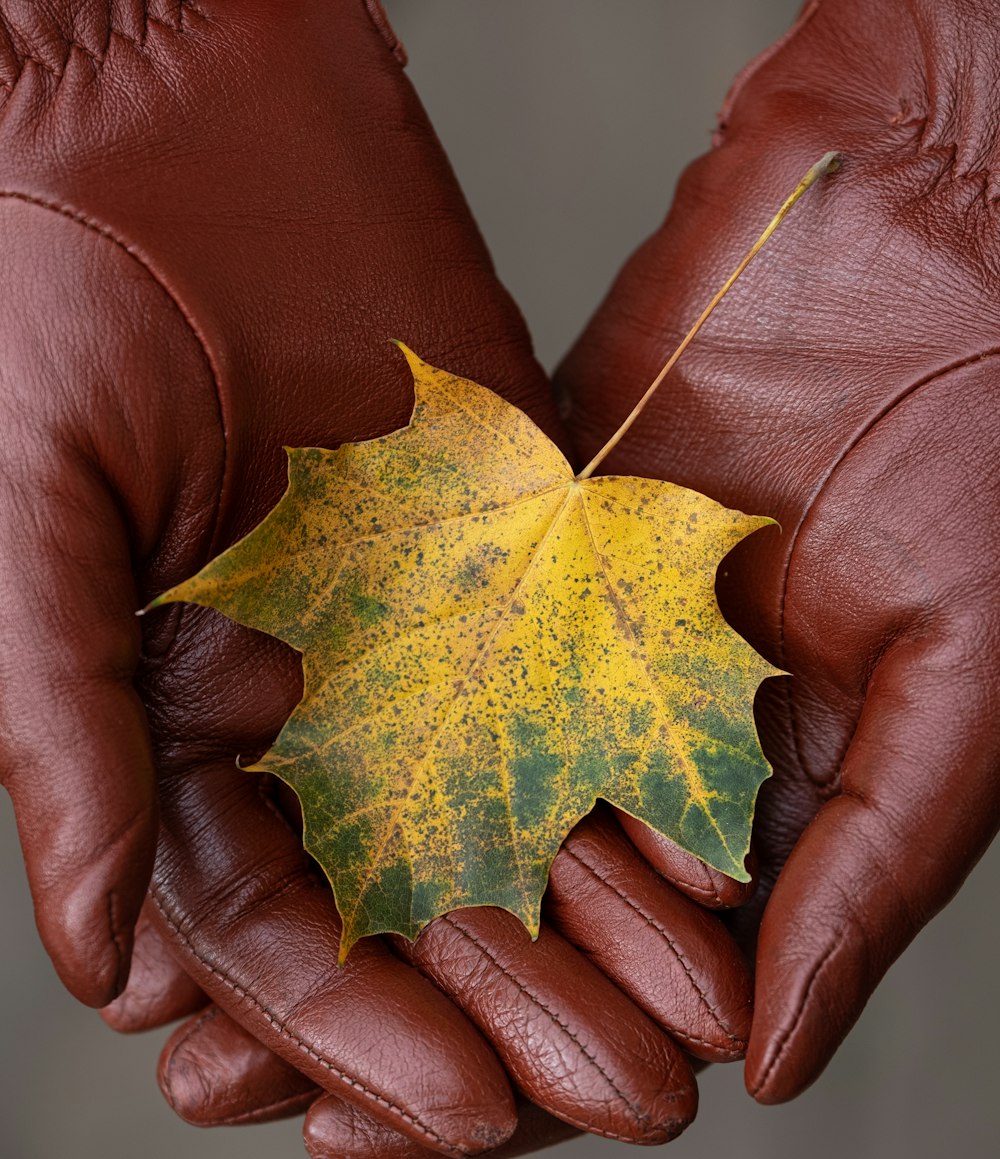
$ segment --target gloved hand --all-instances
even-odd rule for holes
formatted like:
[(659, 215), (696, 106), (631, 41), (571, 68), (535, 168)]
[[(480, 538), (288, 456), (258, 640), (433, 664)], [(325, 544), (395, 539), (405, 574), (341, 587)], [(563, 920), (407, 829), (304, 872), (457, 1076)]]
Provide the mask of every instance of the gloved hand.
[(665, 476), (745, 511), (775, 517), (782, 525), (756, 534), (729, 556), (717, 584), (726, 616), (787, 676), (767, 682), (757, 704), (762, 740), (776, 773), (762, 792), (756, 830), (763, 888), (739, 920), (750, 935), (760, 919), (754, 1021), (746, 1068), (747, 1088), (762, 1103), (794, 1097), (821, 1072), (885, 971), (925, 922), (949, 900), (997, 831), (1000, 808), (997, 650), (1000, 633), (1000, 502), (996, 271), (999, 265), (997, 142), (1000, 131), (1000, 34), (996, 5), (979, 0), (823, 0), (807, 4), (794, 30), (737, 78), (722, 115), (715, 149), (686, 171), (666, 225), (634, 255), (557, 376), (581, 459), (595, 453), (807, 167), (828, 149), (843, 151), (842, 171), (814, 187), (705, 327), (649, 409), (601, 470)]
[[(381, 13), (361, 0), (173, 0), (123, 8), (92, 0), (0, 1), (0, 227), (6, 248), (0, 276), (0, 389), (6, 421), (0, 441), (0, 551), (5, 563), (0, 769), (14, 802), (40, 930), (63, 981), (80, 1000), (103, 1006), (120, 992), (128, 971), (134, 924), (153, 871), (150, 919), (185, 961), (188, 973), (244, 1029), (372, 1120), (418, 1144), (456, 1155), (501, 1143), (515, 1127), (512, 1093), (495, 1054), (458, 1007), (378, 939), (356, 947), (345, 970), (336, 968), (337, 915), (267, 783), (234, 768), (267, 746), (300, 694), (300, 666), (288, 649), (199, 608), (174, 607), (136, 622), (134, 611), (250, 529), (276, 501), (284, 486), (283, 444), (328, 446), (385, 432), (404, 424), (412, 398), (408, 372), (386, 338), (401, 336), (432, 361), (492, 385), (558, 435), (545, 382), (518, 314), (498, 283), (450, 171), (400, 67)], [(551, 930), (532, 948), (501, 913), (461, 913), (428, 933), (414, 959), (490, 1036), (519, 1085), (534, 1099), (591, 1130), (651, 1142), (670, 1137), (694, 1115), (695, 1088), (680, 1050), (655, 1019), (709, 1058), (739, 1055), (749, 1012), (744, 968), (721, 926), (644, 872), (628, 844), (607, 820), (567, 865), (563, 925), (599, 966)], [(678, 981), (647, 993), (651, 963)], [(641, 993), (645, 1013), (598, 970)], [(187, 982), (178, 1009), (202, 1000)], [(150, 977), (162, 946), (141, 959)], [(610, 929), (638, 947), (623, 954)]]
[[(650, 1048), (634, 1031), (637, 1019), (622, 995), (594, 966), (600, 967), (699, 1059), (723, 1061), (738, 1056), (742, 1044), (729, 1027), (747, 1027), (744, 980), (721, 924), (670, 890), (634, 851), (608, 815), (600, 812), (576, 828), (556, 858), (546, 907), (550, 920), (534, 945), (514, 919), (498, 910), (464, 910), (431, 924), (414, 946), (396, 938), (393, 945), (446, 991), (487, 1034), (517, 1085), (536, 1101), (519, 1100), (517, 1132), (496, 1155), (523, 1154), (576, 1133), (571, 1126), (634, 1142), (656, 1124), (642, 1121), (640, 1099), (626, 1107)], [(318, 1099), (315, 1085), (192, 988), (189, 960), (177, 961), (146, 909), (137, 931), (136, 963), (124, 994), (101, 1014), (116, 1029), (127, 1032), (150, 1029), (198, 1010), (169, 1040), (160, 1059), (160, 1084), (171, 1105), (185, 1120), (202, 1126), (260, 1122), (292, 1115), (309, 1106), (305, 1137), (311, 1155), (347, 1159), (400, 1159), (429, 1153), (413, 1140), (332, 1094)], [(588, 962), (551, 929), (554, 923), (586, 950)], [(621, 1046), (637, 1053), (630, 1061)]]

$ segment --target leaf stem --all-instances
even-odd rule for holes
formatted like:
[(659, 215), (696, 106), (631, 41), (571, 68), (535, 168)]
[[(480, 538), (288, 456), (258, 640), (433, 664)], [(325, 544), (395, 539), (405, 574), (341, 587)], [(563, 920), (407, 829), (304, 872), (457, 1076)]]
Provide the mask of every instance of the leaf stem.
[(810, 168), (787, 198), (753, 246), (707, 305), (637, 404), (615, 433), (580, 473), (575, 477), (579, 481), (587, 479), (615, 447), (634, 423), (652, 396), (715, 309), (801, 196), (820, 177), (839, 168), (840, 153), (828, 152)]

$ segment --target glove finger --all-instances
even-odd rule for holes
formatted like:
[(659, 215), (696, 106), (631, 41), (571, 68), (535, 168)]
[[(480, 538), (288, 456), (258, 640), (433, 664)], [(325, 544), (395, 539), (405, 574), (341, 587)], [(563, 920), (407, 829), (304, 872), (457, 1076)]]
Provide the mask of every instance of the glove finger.
[[(262, 1045), (214, 1005), (176, 1031), (161, 1053), (158, 1077), (162, 1091), (173, 1109), (188, 1123), (200, 1126), (250, 1124), (290, 1117), (310, 1106), (304, 1130), (308, 1151), (318, 1159), (409, 1159), (437, 1154), (394, 1130), (359, 1107), (322, 1092), (298, 1071)], [(577, 1131), (523, 1099), (518, 1102), (518, 1128), (508, 1142), (489, 1154), (496, 1159), (507, 1159), (571, 1137)]]
[(825, 804), (799, 840), (780, 875), (764, 913), (758, 946), (755, 1014), (746, 1067), (747, 1088), (759, 1102), (776, 1103), (795, 1097), (821, 1073), (887, 969), (931, 916), (949, 900), (998, 830), (996, 771), (1000, 755), (995, 719), (983, 702), (966, 654), (968, 634), (952, 629), (942, 639), (899, 645), (885, 658), (870, 681), (865, 706), (842, 767), (842, 792)]
[[(306, 1147), (313, 1159), (423, 1159), (434, 1154), (414, 1141), (391, 1131), (356, 1107), (342, 1101), (335, 1096), (327, 1095), (313, 1103), (307, 1115), (304, 1132)], [(489, 1154), (490, 1159), (513, 1159), (565, 1140), (577, 1134), (575, 1129), (524, 1100), (518, 1100), (518, 1127), (511, 1139)]]
[(161, 1053), (158, 1071), (159, 1086), (171, 1107), (184, 1121), (201, 1127), (258, 1123), (291, 1117), (306, 1109), (322, 1091), (297, 1068), (281, 1059), (231, 1019), (218, 1006), (212, 1005), (176, 1030)]
[(128, 976), (133, 928), (145, 896), (155, 848), (156, 818), (154, 777), (145, 715), (131, 682), (139, 657), (140, 637), (134, 614), (137, 603), (124, 527), (114, 499), (96, 471), (51, 448), (29, 482), (0, 496), (0, 558), (5, 559), (4, 605), (0, 623), (0, 777), (12, 797), (39, 931), (62, 982), (77, 999), (91, 1006), (104, 1006), (120, 993)]
[(120, 1033), (132, 1033), (154, 1029), (194, 1013), (206, 1005), (209, 999), (182, 968), (174, 953), (153, 922), (150, 915), (151, 902), (147, 901), (136, 924), (131, 968), (127, 986), (118, 998), (99, 1012), (107, 1025)]
[(450, 1001), (374, 938), (355, 945), (344, 968), (337, 965), (340, 924), (330, 889), (315, 877), (297, 836), (261, 795), (257, 779), (224, 763), (165, 775), (160, 851), (152, 885), (158, 920), (198, 984), (247, 1031), (318, 1084), (363, 1107), (402, 1133), (446, 1154), (474, 1154), (505, 1141), (516, 1126), (512, 1097), (500, 1065), (484, 1040)]
[(739, 882), (708, 866), (664, 836), (625, 812), (615, 809), (615, 816), (628, 838), (649, 864), (662, 876), (668, 879), (675, 888), (708, 909), (727, 909), (741, 906), (751, 897), (756, 884), (756, 861), (753, 848), (747, 860), (747, 869), (751, 877), (750, 883)]
[(748, 967), (733, 940), (719, 920), (677, 892), (643, 860), (620, 831), (610, 812), (595, 811), (573, 830), (553, 863), (545, 910), (548, 920), (594, 964), (696, 1057), (711, 1061), (728, 1061), (743, 1057), (750, 1031), (752, 988)]
[(624, 1142), (654, 1144), (675, 1137), (695, 1117), (697, 1093), (691, 1072), (679, 1048), (592, 964), (553, 930), (544, 927), (534, 943), (518, 919), (500, 909), (481, 907), (460, 910), (433, 921), (409, 949), (400, 939), (395, 944), (485, 1032), (518, 1088), (535, 1104), (575, 1127)]

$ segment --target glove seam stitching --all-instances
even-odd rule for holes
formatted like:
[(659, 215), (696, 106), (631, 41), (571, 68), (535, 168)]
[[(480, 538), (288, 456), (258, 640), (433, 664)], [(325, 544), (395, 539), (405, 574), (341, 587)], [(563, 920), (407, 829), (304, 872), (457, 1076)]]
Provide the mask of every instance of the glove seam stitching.
[(239, 998), (247, 1002), (262, 1015), (271, 1027), (291, 1042), (301, 1051), (346, 1085), (398, 1116), (451, 1155), (464, 1158), (466, 1152), (450, 1143), (414, 1116), (337, 1067), (332, 1061), (321, 1055), (280, 1021), (270, 1010), (226, 973), (203, 957), (167, 910), (155, 888), (150, 890), (152, 899), (163, 919), (174, 935), (206, 970), (230, 989)]
[(755, 1098), (764, 1090), (772, 1074), (782, 1060), (791, 1040), (801, 1023), (812, 991), (822, 972), (846, 938), (847, 932), (846, 928), (840, 930), (830, 947), (815, 965), (806, 984), (801, 1001), (791, 1022), (778, 1041), (775, 1051), (760, 1080), (749, 1093)]
[[(962, 358), (938, 368), (912, 383), (891, 400), (857, 432), (816, 486), (792, 534), (783, 576), (779, 638), (779, 656), (782, 667), (787, 667), (787, 635), (786, 612), (796, 555), (801, 540), (815, 508), (844, 464), (865, 440), (906, 401), (925, 387), (946, 376), (957, 372), (973, 364), (1000, 355), (1000, 347), (995, 347)], [(799, 715), (791, 686), (795, 681), (786, 681), (784, 693), (787, 703), (796, 760), (800, 769), (810, 783), (820, 788), (830, 786), (811, 773), (805, 759)]]
[[(593, 1054), (580, 1040), (576, 1033), (556, 1014), (552, 1008), (531, 992), (519, 978), (499, 961), (489, 948), (472, 933), (453, 919), (451, 915), (445, 915), (442, 920), (462, 935), (477, 948), (534, 1005), (543, 1011), (570, 1039), (594, 1067), (629, 1110), (634, 1112), (643, 1126), (650, 1123), (650, 1116), (645, 1112), (624, 1093)], [(609, 1137), (624, 1138), (616, 1135)]]
[[(733, 1043), (742, 1045), (742, 1041), (726, 1028), (720, 1015), (696, 980), (692, 968), (664, 926), (639, 906), (635, 901), (605, 878), (591, 865), (568, 846), (564, 846), (564, 852), (583, 866), (603, 885), (621, 899), (663, 937), (683, 969), (701, 1002), (720, 1030)], [(718, 1049), (718, 1044), (675, 1030), (672, 1026), (670, 1032), (698, 1044)]]
[[(218, 425), (222, 442), (219, 476), (221, 497), (229, 468), (229, 444), (220, 374), (206, 337), (201, 331), (194, 318), (148, 259), (125, 240), (117, 235), (109, 224), (93, 219), (75, 207), (16, 190), (0, 190), (0, 199), (10, 199), (52, 212), (72, 221), (111, 243), (139, 265), (174, 307), (202, 354), (215, 398)], [(209, 549), (215, 544), (222, 504), (220, 499), (217, 503), (208, 537)]]

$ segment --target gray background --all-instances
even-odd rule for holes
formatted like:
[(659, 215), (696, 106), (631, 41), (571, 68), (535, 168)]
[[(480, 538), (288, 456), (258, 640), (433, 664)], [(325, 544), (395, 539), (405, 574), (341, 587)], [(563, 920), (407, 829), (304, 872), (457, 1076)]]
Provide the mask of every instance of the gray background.
[[(410, 51), (409, 73), (425, 101), (495, 256), (499, 273), (523, 307), (544, 363), (553, 365), (596, 304), (624, 256), (661, 219), (680, 168), (708, 145), (713, 116), (736, 69), (789, 25), (799, 0), (489, 0), (390, 0), (386, 8)], [(745, 1159), (850, 1156), (854, 1159), (992, 1156), (1000, 1143), (995, 1045), (1000, 1039), (996, 922), (1000, 843), (973, 875), (957, 901), (928, 929), (891, 973), (833, 1064), (813, 1090), (785, 1108), (758, 1108), (743, 1092), (739, 1066), (711, 1068), (702, 1078), (700, 1118), (669, 1151), (672, 1159), (707, 1159), (732, 1150)], [(37, 943), (9, 803), (0, 801), (0, 1159), (176, 1159), (280, 1159), (302, 1155), (297, 1122), (199, 1132), (174, 1118), (157, 1092), (154, 1076), (157, 1051), (167, 1032), (131, 1039), (117, 1037), (63, 993)], [(548, 1152), (559, 1159), (624, 1155), (626, 1146), (587, 1137)]]

